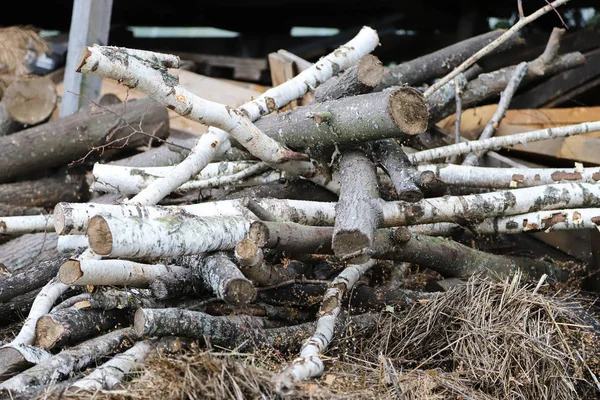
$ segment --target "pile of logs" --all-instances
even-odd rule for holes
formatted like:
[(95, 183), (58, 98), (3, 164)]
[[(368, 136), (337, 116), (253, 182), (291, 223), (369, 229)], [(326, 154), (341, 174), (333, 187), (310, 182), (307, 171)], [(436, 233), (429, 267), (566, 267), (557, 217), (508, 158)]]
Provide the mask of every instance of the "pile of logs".
[[(551, 76), (586, 63), (581, 52), (558, 53), (563, 29), (555, 28), (542, 55), (531, 61), (482, 74), (476, 62), (484, 56), (523, 44), (516, 32), (526, 24), (566, 2), (561, 0), (519, 20), (512, 29), (490, 32), (394, 67), (384, 67), (372, 53), (378, 44), (377, 31), (365, 26), (352, 40), (290, 78), (237, 108), (206, 100), (183, 88), (168, 70), (179, 68), (179, 57), (147, 51), (96, 45), (84, 48), (77, 72), (104, 77), (148, 95), (128, 102), (99, 101), (76, 114), (0, 135), (0, 211), (0, 233), (4, 235), (0, 251), (4, 274), (0, 279), (0, 318), (9, 322), (27, 316), (15, 337), (7, 338), (0, 348), (0, 396), (31, 398), (52, 384), (55, 390), (112, 390), (154, 350), (176, 337), (197, 339), (221, 347), (246, 351), (269, 348), (300, 353), (275, 376), (273, 384), (279, 394), (291, 394), (298, 382), (320, 376), (327, 367), (322, 357), (338, 328), (349, 315), (358, 326), (374, 327), (378, 312), (390, 303), (402, 308), (431, 297), (431, 292), (402, 288), (406, 264), (437, 272), (440, 286), (478, 274), (503, 279), (520, 270), (529, 280), (563, 282), (586, 275), (587, 268), (576, 262), (559, 263), (545, 258), (495, 254), (454, 240), (454, 235), (467, 233), (476, 236), (600, 228), (600, 168), (577, 164), (572, 168), (493, 167), (479, 166), (483, 157), (505, 158), (494, 151), (509, 146), (600, 131), (599, 121), (493, 137), (519, 85)], [(438, 122), (498, 96), (501, 101), (478, 140), (468, 140), (439, 128)], [(167, 110), (209, 127), (201, 136), (170, 135)], [(86, 372), (88, 367), (101, 358), (106, 361)], [(41, 169), (53, 172), (39, 179)]]

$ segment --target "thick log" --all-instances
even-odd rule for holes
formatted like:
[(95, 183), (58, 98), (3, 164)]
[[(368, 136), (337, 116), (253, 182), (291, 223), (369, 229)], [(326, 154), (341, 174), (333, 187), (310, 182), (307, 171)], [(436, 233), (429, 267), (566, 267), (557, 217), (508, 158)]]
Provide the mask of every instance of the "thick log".
[(67, 256), (55, 257), (55, 259), (32, 264), (31, 267), (23, 268), (11, 276), (5, 277), (0, 280), (0, 303), (8, 301), (14, 297), (42, 287), (57, 274), (60, 267), (68, 258)]
[(119, 150), (133, 148), (151, 143), (151, 137), (165, 138), (169, 135), (167, 111), (163, 105), (148, 97), (121, 104), (113, 105), (101, 110), (79, 113), (39, 125), (0, 139), (0, 146), (5, 156), (0, 159), (0, 168), (3, 172), (0, 178), (0, 182), (9, 182), (36, 172), (40, 169), (59, 166), (75, 162), (93, 153), (95, 148), (99, 149), (106, 147)]
[(234, 254), (240, 265), (239, 269), (244, 275), (259, 286), (269, 286), (293, 278), (295, 271), (285, 268), (280, 265), (274, 265), (264, 260), (264, 255), (261, 248), (251, 239), (243, 239), (236, 245)]
[(1, 97), (0, 106), (0, 136), (8, 135), (23, 129), (26, 126), (35, 126), (47, 121), (56, 107), (58, 98), (55, 84), (50, 78), (40, 76), (32, 75), (22, 77), (17, 80), (12, 82), (4, 91)]
[(255, 122), (256, 126), (266, 134), (293, 149), (301, 149), (312, 150), (316, 146), (325, 148), (332, 147), (336, 144), (350, 144), (355, 142), (416, 135), (425, 131), (429, 117), (427, 104), (419, 91), (410, 87), (402, 87), (390, 91), (353, 96), (295, 108), (294, 110), (268, 116)]
[[(386, 68), (381, 83), (376, 87), (375, 91), (380, 91), (388, 87), (405, 85), (414, 86), (424, 83), (445, 75), (451, 71), (472, 55), (502, 35), (506, 30), (499, 29), (479, 35), (451, 45), (437, 51), (398, 65)], [(513, 36), (494, 51), (494, 54), (525, 44), (525, 40), (517, 36)]]
[(91, 259), (83, 260), (70, 259), (62, 264), (59, 271), (59, 277), (62, 282), (69, 285), (102, 285), (123, 286), (139, 288), (149, 288), (150, 282), (163, 274), (182, 270), (185, 268), (179, 266), (159, 264), (145, 264), (133, 261), (116, 259), (100, 260)]
[(159, 219), (125, 218), (116, 217), (108, 214), (101, 214), (90, 218), (87, 233), (91, 249), (99, 255), (111, 257), (130, 257), (134, 258), (173, 257), (185, 255), (198, 254), (209, 251), (222, 250), (232, 250), (239, 241), (246, 235), (250, 220), (242, 217), (233, 216), (225, 217), (201, 217), (178, 215)]
[(168, 272), (157, 277), (150, 282), (149, 288), (152, 294), (155, 298), (160, 300), (180, 298), (191, 295), (200, 295), (206, 291), (206, 287), (203, 280), (198, 276), (192, 272), (190, 268), (186, 268), (184, 269)]
[[(84, 170), (72, 169), (58, 172), (52, 176), (33, 180), (25, 180), (9, 183), (0, 184), (0, 203), (10, 204), (16, 206), (38, 207), (51, 209), (59, 202), (86, 202), (89, 198), (89, 186), (86, 180), (86, 174)], [(0, 215), (7, 216), (4, 213)]]
[(13, 297), (8, 301), (0, 303), (0, 326), (4, 326), (4, 325), (17, 320), (22, 320), (25, 318), (41, 288), (39, 288)]
[(54, 232), (38, 232), (40, 233), (25, 234), (15, 238), (0, 246), (0, 262), (13, 272), (13, 273), (35, 263), (50, 261), (57, 259), (60, 255), (56, 248), (58, 240), (58, 235)]
[(373, 91), (380, 83), (384, 74), (384, 68), (382, 63), (379, 58), (370, 53), (360, 58), (357, 64), (353, 65), (340, 75), (332, 77), (321, 85), (316, 89), (314, 102), (320, 103), (326, 101), (339, 99), (345, 97), (365, 94)]
[(36, 326), (36, 337), (35, 346), (44, 349), (60, 348), (74, 344), (92, 337), (121, 325), (129, 325), (129, 315), (124, 311), (120, 309), (103, 310), (99, 309), (89, 309), (65, 308), (40, 317)]

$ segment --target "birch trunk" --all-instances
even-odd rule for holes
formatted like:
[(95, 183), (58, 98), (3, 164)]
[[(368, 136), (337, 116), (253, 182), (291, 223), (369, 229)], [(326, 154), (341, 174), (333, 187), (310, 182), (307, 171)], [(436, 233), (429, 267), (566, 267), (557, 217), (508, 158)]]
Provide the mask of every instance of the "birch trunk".
[(123, 286), (138, 288), (148, 288), (151, 282), (158, 277), (164, 274), (180, 271), (186, 268), (173, 265), (153, 264), (145, 264), (127, 260), (113, 259), (99, 260), (71, 260), (62, 264), (59, 271), (59, 277), (62, 282), (68, 285)]
[(246, 235), (250, 221), (242, 217), (198, 217), (181, 215), (157, 219), (145, 219), (132, 217), (124, 218), (101, 214), (95, 216), (90, 219), (87, 232), (91, 249), (99, 255), (110, 257), (141, 258), (173, 257), (177, 256), (195, 254), (218, 250), (233, 250), (236, 244)]
[(600, 179), (600, 167), (570, 168), (502, 168), (456, 165), (452, 164), (422, 164), (415, 167), (419, 172), (430, 171), (434, 172), (436, 177), (449, 185), (498, 189), (521, 188), (560, 183), (598, 183)]
[(0, 217), (0, 234), (16, 236), (30, 233), (43, 232), (54, 232), (54, 223), (52, 215), (32, 215), (30, 216), (22, 216)]

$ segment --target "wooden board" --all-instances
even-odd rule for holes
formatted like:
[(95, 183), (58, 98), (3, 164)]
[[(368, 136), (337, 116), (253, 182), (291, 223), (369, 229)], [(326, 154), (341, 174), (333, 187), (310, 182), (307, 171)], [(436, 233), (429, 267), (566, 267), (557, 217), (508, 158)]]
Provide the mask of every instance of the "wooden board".
[[(177, 69), (171, 69), (170, 73), (179, 77), (180, 85), (191, 92), (205, 99), (234, 107), (238, 107), (261, 95), (263, 87), (257, 85), (251, 88), (246, 86), (235, 84), (229, 81), (205, 76), (189, 71)], [(136, 99), (147, 95), (141, 91), (129, 89), (110, 79), (102, 79), (101, 95), (111, 93), (117, 95), (122, 102), (128, 99)], [(182, 131), (196, 135), (201, 134), (206, 131), (207, 126), (183, 117), (173, 111), (169, 110), (170, 122), (170, 127)], [(57, 85), (57, 94), (62, 97), (63, 87), (62, 82)], [(55, 113), (52, 118), (57, 118), (59, 114)]]
[[(568, 108), (511, 109), (507, 111), (494, 136), (503, 136), (553, 127), (577, 124), (584, 122), (600, 120), (600, 107), (574, 107)], [(565, 160), (569, 160), (596, 165), (600, 165), (600, 132), (591, 132), (586, 134), (571, 137), (532, 142), (526, 145), (520, 144), (509, 148), (520, 152)], [(482, 131), (496, 109), (497, 105), (486, 105), (465, 110), (461, 117), (461, 135), (470, 140), (475, 140)], [(451, 115), (437, 124), (444, 129), (453, 129), (455, 119), (455, 115)]]

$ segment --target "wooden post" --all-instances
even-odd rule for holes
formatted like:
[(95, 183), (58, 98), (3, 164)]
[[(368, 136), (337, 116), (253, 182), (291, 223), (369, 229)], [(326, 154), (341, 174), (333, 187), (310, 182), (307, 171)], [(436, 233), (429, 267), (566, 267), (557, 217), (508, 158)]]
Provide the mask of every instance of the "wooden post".
[(74, 114), (84, 105), (88, 103), (89, 99), (94, 101), (99, 98), (102, 79), (101, 77), (77, 73), (75, 69), (85, 46), (96, 44), (107, 45), (109, 33), (112, 7), (113, 0), (74, 0), (69, 36), (69, 40), (64, 80), (64, 89), (59, 112), (61, 118)]

